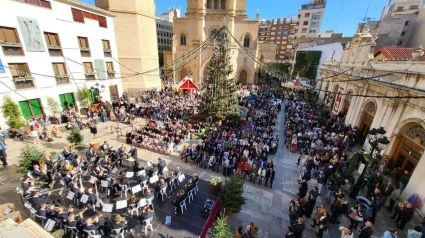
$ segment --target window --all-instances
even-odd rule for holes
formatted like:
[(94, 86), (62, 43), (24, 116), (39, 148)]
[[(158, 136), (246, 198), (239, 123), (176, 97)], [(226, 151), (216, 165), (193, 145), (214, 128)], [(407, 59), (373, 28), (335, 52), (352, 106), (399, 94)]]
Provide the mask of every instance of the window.
[(309, 18), (310, 17), (310, 13), (305, 13), (305, 18)]
[(27, 119), (37, 117), (44, 115), (43, 109), (41, 103), (39, 99), (38, 98), (36, 99), (27, 100), (23, 101), (20, 101), (19, 104), (21, 111), (25, 119)]
[(310, 27), (315, 28), (317, 28), (319, 25), (319, 21), (312, 21)]
[(314, 20), (319, 20), (321, 17), (321, 13), (319, 12), (315, 12), (317, 13), (313, 13), (312, 18)]
[(313, 34), (316, 33), (316, 30), (309, 30), (309, 34)]
[(288, 31), (284, 31), (283, 33), (284, 35), (288, 35)]
[(405, 36), (405, 33), (407, 32), (403, 31), (401, 32), (401, 36)]
[(301, 34), (302, 33), (307, 33), (307, 28), (302, 28)]
[(219, 0), (214, 0), (214, 9), (219, 9)]
[(403, 25), (408, 26), (410, 22), (411, 21), (405, 21), (405, 24)]
[(101, 27), (107, 28), (107, 22), (106, 17), (101, 16), (97, 16), (100, 28)]
[(68, 84), (69, 82), (69, 77), (67, 74), (67, 72), (66, 67), (64, 63), (52, 63), (53, 68), (56, 80), (57, 85), (64, 84)]
[(59, 94), (59, 97), (62, 108), (65, 109), (70, 107), (74, 107), (75, 103), (75, 98), (73, 93), (67, 93), (63, 94)]
[(404, 10), (404, 6), (398, 6), (396, 10), (396, 11), (400, 11)]
[(186, 36), (183, 32), (180, 37), (180, 44), (182, 45), (186, 45)]
[(308, 21), (304, 21), (303, 24), (304, 25), (308, 25), (309, 22)]
[(51, 5), (49, 1), (41, 0), (21, 0), (21, 2), (24, 2), (35, 5), (42, 7), (51, 9)]
[(225, 9), (226, 5), (226, 1), (225, 0), (221, 0), (221, 9)]
[(397, 44), (398, 45), (402, 45), (402, 41), (398, 41)]
[(84, 23), (84, 18), (83, 13), (82, 11), (77, 9), (71, 8), (72, 13), (73, 17), (73, 19), (75, 22), (79, 22)]
[(12, 56), (17, 55), (24, 55), (23, 49), (19, 39), (18, 34), (15, 28), (1, 27), (0, 25), (0, 44), (2, 47), (4, 55)]
[(31, 75), (28, 65), (25, 63), (10, 63), (9, 65), (8, 63), (11, 73), (16, 89), (21, 89), (34, 88), (35, 86), (34, 81)]
[(83, 62), (84, 73), (87, 80), (94, 80), (95, 78), (95, 72), (93, 66), (91, 62)]
[(114, 69), (113, 64), (112, 62), (106, 62), (106, 67), (108, 75), (109, 80), (110, 79), (115, 78), (115, 73)]
[(89, 46), (88, 39), (87, 37), (78, 37), (78, 39), (81, 55), (83, 57), (90, 57), (91, 55)]
[(247, 34), (244, 38), (244, 47), (249, 48), (250, 46), (250, 38)]
[(112, 57), (112, 51), (111, 49), (109, 40), (102, 40), (102, 44), (104, 53), (104, 57)]
[(410, 5), (409, 8), (409, 10), (419, 9), (419, 5)]
[(58, 47), (62, 46), (60, 44), (59, 38), (57, 33), (51, 33), (45, 32), (44, 35), (46, 42), (47, 45), (53, 47)]
[(207, 0), (207, 9), (212, 9), (212, 1), (214, 0)]

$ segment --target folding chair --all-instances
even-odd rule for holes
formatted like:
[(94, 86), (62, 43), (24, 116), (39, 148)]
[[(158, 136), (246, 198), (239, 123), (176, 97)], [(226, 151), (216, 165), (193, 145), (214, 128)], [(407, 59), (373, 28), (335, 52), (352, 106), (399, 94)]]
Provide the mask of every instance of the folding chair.
[(163, 188), (157, 193), (157, 197), (159, 197), (159, 193), (160, 195), (161, 193), (162, 201), (164, 201), (164, 194), (166, 198), (167, 197), (167, 193), (166, 190), (168, 186), (167, 186)]
[(189, 191), (187, 197), (190, 204), (191, 200), (193, 201), (193, 190), (196, 188), (193, 188), (193, 189)]
[(76, 227), (73, 227), (65, 226), (65, 234), (68, 234), (66, 233), (71, 232), (70, 235), (71, 238), (78, 238), (79, 231), (78, 230)]
[[(179, 207), (180, 205), (181, 212), (183, 215), (183, 209), (184, 207), (187, 211), (186, 200), (188, 198), (184, 199), (184, 200), (180, 202)], [(175, 214), (177, 214), (177, 208), (178, 208), (176, 205), (175, 210)]]
[(145, 232), (145, 236), (147, 233), (147, 228), (150, 227), (150, 230), (153, 231), (152, 220), (153, 222), (153, 217), (150, 218), (142, 221), (142, 224), (145, 224), (145, 228), (144, 226)]
[(124, 238), (124, 228), (121, 228), (117, 229), (112, 229), (111, 235), (113, 235), (116, 237), (114, 238), (119, 238), (117, 237), (121, 236), (121, 238)]

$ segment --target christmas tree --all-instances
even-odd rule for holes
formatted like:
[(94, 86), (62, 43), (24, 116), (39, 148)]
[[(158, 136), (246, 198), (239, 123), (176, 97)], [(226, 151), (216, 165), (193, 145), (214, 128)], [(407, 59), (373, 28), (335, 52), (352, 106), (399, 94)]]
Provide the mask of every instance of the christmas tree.
[(233, 78), (230, 77), (233, 71), (230, 60), (227, 35), (222, 28), (222, 30), (215, 34), (213, 53), (211, 57), (209, 66), (207, 67), (208, 73), (208, 78), (205, 80), (206, 90), (202, 93), (200, 109), (202, 115), (206, 118), (210, 117), (210, 116), (216, 120), (231, 119), (240, 117), (240, 111), (237, 103), (236, 86)]
[(233, 237), (233, 234), (230, 229), (230, 226), (227, 221), (227, 217), (222, 216), (218, 218), (217, 219), (214, 223), (213, 228), (212, 226), (211, 232), (208, 236), (208, 237), (213, 238), (226, 238)]

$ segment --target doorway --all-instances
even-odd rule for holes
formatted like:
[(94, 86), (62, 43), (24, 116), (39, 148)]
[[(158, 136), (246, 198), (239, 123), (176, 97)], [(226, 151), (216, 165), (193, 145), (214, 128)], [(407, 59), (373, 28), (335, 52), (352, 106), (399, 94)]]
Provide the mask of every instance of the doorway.
[(368, 132), (370, 129), (374, 119), (376, 111), (376, 107), (375, 103), (371, 101), (372, 102), (367, 103), (364, 109), (361, 121), (360, 120), (359, 132), (360, 142), (363, 144), (368, 134)]
[(242, 84), (247, 84), (247, 74), (246, 70), (242, 70), (240, 73), (239, 78), (239, 82)]
[(119, 97), (118, 90), (118, 89), (117, 85), (111, 85), (110, 87), (109, 85), (109, 90), (111, 98), (112, 98), (113, 95)]
[(345, 97), (343, 104), (343, 108), (342, 108), (341, 112), (344, 117), (345, 118), (348, 112), (351, 102), (351, 91), (349, 91)]

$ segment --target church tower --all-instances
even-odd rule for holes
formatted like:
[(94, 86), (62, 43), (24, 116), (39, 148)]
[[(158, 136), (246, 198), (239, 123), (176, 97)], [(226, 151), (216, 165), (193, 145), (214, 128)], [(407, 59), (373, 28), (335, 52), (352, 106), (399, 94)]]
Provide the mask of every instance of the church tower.
[(151, 72), (146, 75), (140, 75), (130, 76), (130, 75), (155, 69), (159, 67), (156, 25), (156, 19), (155, 15), (156, 11), (154, 0), (95, 0), (95, 6), (109, 11), (116, 15), (114, 19), (115, 33), (118, 52), (118, 56), (111, 56), (119, 60), (123, 87), (124, 90), (130, 93), (134, 92), (136, 93), (144, 89), (161, 89), (161, 80), (159, 75), (159, 71)]

